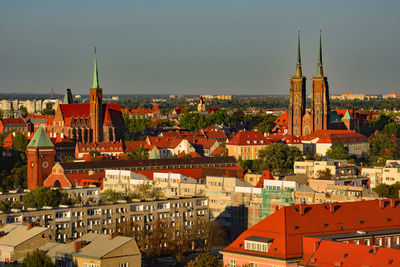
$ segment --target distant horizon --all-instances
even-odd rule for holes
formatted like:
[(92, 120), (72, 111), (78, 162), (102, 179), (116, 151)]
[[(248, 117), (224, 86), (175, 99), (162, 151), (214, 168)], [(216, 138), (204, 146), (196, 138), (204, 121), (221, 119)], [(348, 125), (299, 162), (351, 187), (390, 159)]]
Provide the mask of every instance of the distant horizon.
[(118, 0), (111, 2), (93, 0), (60, 2), (40, 0), (22, 2), (8, 0), (0, 2), (0, 93), (38, 93), (55, 88), (61, 95), (66, 88), (71, 88), (75, 94), (83, 94), (89, 91), (93, 75), (93, 49), (97, 47), (100, 85), (107, 94), (187, 94), (278, 95), (282, 93), (289, 94), (289, 81), (295, 70), (297, 51), (297, 30), (301, 29), (301, 49), (303, 74), (307, 79), (307, 94), (311, 93), (311, 78), (316, 73), (319, 32), (322, 25), (322, 38), (324, 71), (329, 81), (331, 94), (358, 93), (373, 95), (385, 88), (386, 92), (399, 92), (398, 73), (400, 38), (396, 33), (400, 24), (400, 1), (385, 0), (381, 1), (366, 0), (308, 1), (289, 0), (285, 1), (239, 0), (197, 1), (172, 0), (168, 1)]

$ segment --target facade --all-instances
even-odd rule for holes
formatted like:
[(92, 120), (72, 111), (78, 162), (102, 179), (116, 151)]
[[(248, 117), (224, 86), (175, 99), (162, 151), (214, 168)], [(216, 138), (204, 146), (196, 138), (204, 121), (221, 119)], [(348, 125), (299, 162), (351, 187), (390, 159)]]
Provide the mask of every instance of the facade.
[(400, 244), (400, 221), (398, 200), (393, 199), (389, 200), (378, 200), (323, 204), (286, 206), (280, 209), (259, 223), (247, 230), (228, 246), (222, 250), (224, 265), (233, 266), (251, 265), (266, 266), (297, 266), (307, 255), (306, 251), (311, 248), (302, 245), (304, 238), (312, 237), (324, 240), (331, 240), (343, 244), (344, 248), (349, 243), (361, 246), (369, 246), (370, 250), (375, 247), (389, 247)]
[(391, 185), (399, 181), (400, 181), (400, 161), (398, 160), (387, 160), (385, 166), (381, 167), (363, 167), (361, 171), (361, 175), (368, 177), (371, 181), (371, 187), (375, 187), (381, 183)]
[(26, 133), (28, 129), (28, 125), (25, 121), (24, 119), (20, 118), (2, 118), (4, 119), (0, 119), (0, 134), (6, 133), (9, 132), (19, 132)]
[(88, 233), (97, 233), (108, 234), (117, 232), (117, 227), (119, 223), (126, 222), (134, 222), (141, 229), (153, 220), (160, 219), (168, 219), (175, 223), (176, 226), (185, 226), (189, 228), (198, 223), (208, 221), (208, 211), (209, 207), (207, 197), (187, 197), (169, 198), (154, 200), (141, 200), (128, 202), (124, 201), (118, 203), (91, 205), (76, 206), (44, 207), (42, 209), (16, 210), (12, 212), (0, 214), (0, 225), (15, 223), (21, 223), (34, 222), (43, 227), (49, 228), (54, 241), (61, 242), (71, 241)]
[(126, 128), (122, 115), (121, 109), (118, 104), (103, 104), (102, 100), (103, 98), (102, 89), (99, 84), (98, 75), (96, 54), (95, 53), (94, 71), (93, 84), (90, 90), (90, 104), (59, 104), (55, 114), (53, 122), (47, 126), (47, 131), (54, 133), (62, 133), (67, 137), (71, 139), (75, 142), (80, 142), (84, 143), (91, 142), (103, 142), (118, 141), (122, 139), (123, 134)]
[(134, 191), (139, 185), (143, 185), (152, 182), (146, 176), (127, 170), (105, 170), (105, 177), (103, 183), (103, 190), (111, 189), (118, 192), (124, 193), (128, 193)]
[(336, 160), (328, 159), (324, 161), (315, 161), (311, 160), (301, 161), (295, 161), (294, 166), (294, 174), (299, 175), (305, 175), (309, 178), (319, 178), (319, 172), (328, 169), (333, 177), (346, 176), (356, 176), (357, 170), (355, 165), (349, 165), (346, 160)]
[(258, 158), (258, 152), (266, 147), (272, 142), (266, 138), (261, 132), (257, 131), (240, 131), (225, 145), (228, 150), (228, 156), (232, 156), (238, 159), (249, 160), (253, 160)]

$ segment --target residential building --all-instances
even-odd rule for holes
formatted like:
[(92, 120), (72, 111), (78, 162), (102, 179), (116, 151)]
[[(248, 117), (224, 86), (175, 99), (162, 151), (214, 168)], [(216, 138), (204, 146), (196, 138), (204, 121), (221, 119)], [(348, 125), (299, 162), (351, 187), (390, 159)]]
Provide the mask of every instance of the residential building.
[(141, 174), (132, 171), (126, 170), (117, 170), (107, 169), (105, 172), (105, 177), (103, 181), (103, 190), (111, 189), (118, 192), (124, 193), (128, 193), (134, 191), (139, 185), (143, 185), (152, 182), (147, 177)]
[(0, 228), (0, 266), (4, 266), (9, 264), (13, 264), (17, 261), (21, 262), (27, 253), (37, 249), (37, 248), (50, 241), (54, 240), (54, 236), (51, 230), (45, 227), (40, 227), (31, 223), (26, 224), (28, 225), (18, 224), (7, 224)]
[(38, 248), (43, 250), (51, 257), (53, 262), (58, 266), (96, 267), (108, 266), (133, 267), (141, 267), (141, 253), (136, 243), (134, 238), (130, 237), (99, 234), (92, 233), (88, 233), (73, 242), (66, 244), (50, 242)]
[(308, 160), (304, 161), (295, 161), (294, 166), (294, 174), (299, 175), (306, 175), (310, 178), (318, 178), (321, 171), (329, 170), (332, 177), (336, 177), (343, 176), (356, 176), (357, 172), (356, 166), (353, 163), (352, 165), (348, 164), (347, 160), (339, 160), (325, 159), (327, 160), (319, 161)]
[[(306, 237), (313, 237), (319, 240), (330, 240), (342, 243), (345, 248), (348, 243), (370, 246), (386, 247), (400, 244), (400, 209), (399, 200), (393, 199), (389, 200), (379, 199), (378, 200), (323, 204), (286, 206), (281, 208), (267, 218), (245, 231), (228, 246), (222, 250), (224, 265), (233, 266), (251, 265), (264, 266), (298, 266), (302, 260), (313, 257), (313, 253), (310, 254), (311, 244), (307, 245), (303, 243)], [(314, 249), (322, 244), (313, 242)]]
[(228, 150), (228, 156), (232, 156), (236, 158), (236, 159), (251, 160), (257, 159), (259, 151), (266, 148), (271, 142), (259, 131), (240, 131), (225, 145)]
[(184, 226), (190, 228), (200, 222), (207, 222), (209, 218), (209, 214), (208, 197), (194, 196), (196, 197), (186, 197), (168, 198), (153, 200), (122, 201), (117, 203), (90, 205), (62, 206), (53, 208), (49, 207), (44, 207), (40, 209), (14, 210), (11, 212), (0, 214), (0, 225), (4, 225), (14, 223), (24, 223), (33, 222), (38, 224), (51, 230), (51, 235), (54, 241), (61, 242), (71, 241), (88, 233), (99, 233), (108, 234), (117, 232), (117, 225), (123, 222), (135, 222), (137, 229), (142, 229), (153, 220), (164, 219), (171, 221), (171, 227), (180, 226)]
[(19, 132), (26, 133), (28, 129), (28, 125), (23, 118), (4, 118), (0, 119), (0, 134), (1, 134), (9, 132)]
[(376, 166), (372, 167), (363, 167), (361, 171), (361, 175), (365, 176), (370, 178), (371, 182), (371, 187), (375, 187), (381, 183), (391, 185), (399, 181), (400, 181), (400, 160), (387, 160), (385, 166), (381, 167)]

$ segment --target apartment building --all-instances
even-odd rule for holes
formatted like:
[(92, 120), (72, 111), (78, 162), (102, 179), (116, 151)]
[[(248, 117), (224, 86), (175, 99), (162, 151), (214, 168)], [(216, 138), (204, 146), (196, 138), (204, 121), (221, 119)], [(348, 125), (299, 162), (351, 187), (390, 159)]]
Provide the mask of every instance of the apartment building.
[[(346, 254), (340, 255), (343, 259), (353, 252), (348, 245), (368, 246), (369, 252), (374, 253), (376, 247), (384, 247), (388, 248), (400, 245), (400, 211), (399, 199), (388, 200), (380, 199), (378, 200), (323, 204), (286, 206), (281, 208), (264, 220), (245, 231), (228, 246), (222, 250), (224, 266), (241, 266), (245, 265), (256, 266), (298, 266), (302, 260), (315, 255), (307, 252), (312, 249), (316, 250), (324, 240), (335, 242), (341, 248), (346, 249)], [(313, 237), (317, 241), (304, 246), (304, 238)], [(315, 259), (312, 266), (327, 266)], [(347, 266), (340, 263), (333, 266)], [(390, 265), (374, 265), (378, 266), (392, 266)]]
[(369, 167), (363, 167), (361, 171), (361, 175), (365, 176), (369, 178), (370, 178), (371, 183), (371, 187), (375, 187), (381, 183), (391, 185), (399, 181), (400, 181), (400, 160), (387, 160), (385, 166), (381, 167), (377, 166)]
[(125, 193), (132, 192), (140, 185), (146, 184), (152, 182), (147, 177), (141, 174), (128, 170), (117, 170), (107, 169), (105, 172), (105, 177), (103, 181), (103, 190), (111, 189), (118, 192)]
[(171, 220), (171, 227), (178, 225), (190, 228), (199, 221), (208, 221), (209, 217), (208, 204), (208, 199), (205, 197), (199, 197), (189, 197), (169, 198), (154, 200), (141, 200), (128, 202), (122, 201), (117, 203), (93, 205), (61, 206), (56, 208), (46, 207), (39, 209), (15, 210), (0, 214), (0, 224), (3, 225), (11, 223), (22, 223), (33, 222), (50, 229), (55, 241), (62, 242), (70, 241), (89, 233), (100, 233), (107, 234), (114, 233), (119, 223), (128, 221), (135, 222), (140, 229), (144, 227), (153, 220), (160, 219), (166, 219)]
[(206, 185), (201, 183), (196, 179), (177, 173), (163, 173), (155, 172), (153, 175), (153, 179), (154, 185), (158, 188), (162, 189), (166, 197), (179, 196), (189, 196), (204, 195), (206, 190)]
[(244, 160), (253, 160), (258, 158), (258, 154), (260, 150), (264, 149), (272, 142), (264, 136), (261, 132), (257, 131), (240, 131), (225, 145), (228, 150), (228, 156), (232, 156), (238, 159), (240, 158)]
[(332, 176), (354, 176), (357, 172), (355, 164), (348, 164), (347, 160), (340, 160), (326, 159), (328, 160), (320, 161), (307, 160), (305, 161), (295, 161), (294, 166), (294, 174), (299, 175), (307, 175), (307, 177), (318, 177), (318, 172), (323, 171), (329, 169)]

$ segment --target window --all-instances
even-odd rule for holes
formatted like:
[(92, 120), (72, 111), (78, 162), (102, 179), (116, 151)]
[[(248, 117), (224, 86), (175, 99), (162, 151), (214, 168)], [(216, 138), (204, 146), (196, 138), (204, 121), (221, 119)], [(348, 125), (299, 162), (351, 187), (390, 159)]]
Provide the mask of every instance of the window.
[(128, 262), (122, 262), (124, 263), (119, 263), (119, 267), (128, 267)]
[(99, 267), (99, 264), (87, 263), (83, 263), (83, 267)]
[(399, 245), (400, 243), (400, 237), (399, 236), (395, 236), (394, 239), (394, 245)]
[(364, 245), (370, 246), (370, 239), (364, 239)]
[(236, 263), (234, 259), (231, 259), (230, 262), (230, 267), (235, 267), (236, 265)]
[(389, 237), (385, 237), (385, 247), (390, 248), (391, 246), (391, 238)]
[(376, 245), (378, 246), (382, 246), (382, 239), (381, 238), (377, 238), (376, 241)]
[(359, 245), (359, 240), (355, 240), (354, 239), (353, 244), (355, 244)]

